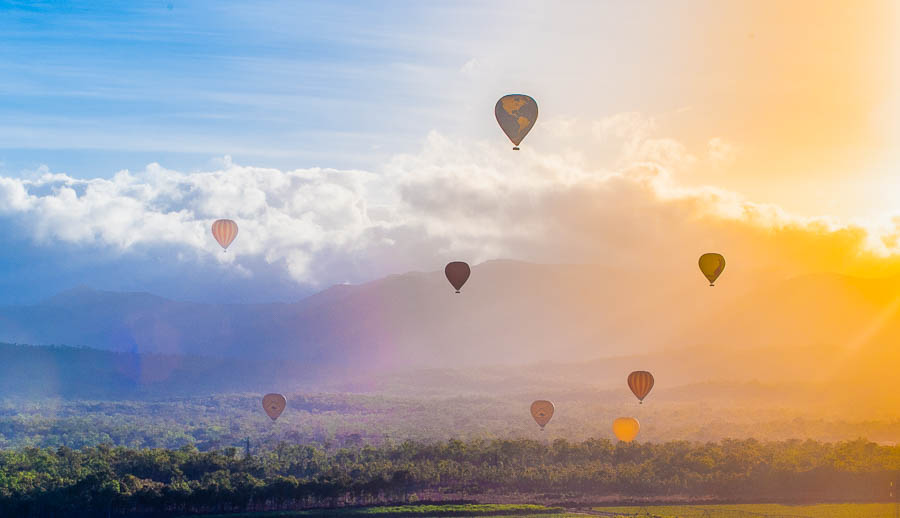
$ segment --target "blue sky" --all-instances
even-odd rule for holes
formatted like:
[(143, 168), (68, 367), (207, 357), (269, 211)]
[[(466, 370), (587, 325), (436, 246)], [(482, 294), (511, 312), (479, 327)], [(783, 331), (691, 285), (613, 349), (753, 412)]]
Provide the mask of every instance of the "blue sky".
[[(121, 229), (100, 228), (131, 191), (85, 199), (86, 184), (72, 185), (72, 181), (109, 179), (123, 169), (141, 174), (151, 163), (186, 174), (227, 169), (231, 163), (283, 171), (315, 167), (378, 171), (397, 153), (418, 151), (431, 130), (492, 136), (502, 142), (489, 116), (496, 90), (472, 87), (469, 72), (478, 67), (474, 52), (508, 3), (486, 9), (477, 3), (371, 2), (186, 2), (175, 0), (147, 2), (0, 2), (0, 172), (5, 178), (38, 182), (25, 188), (36, 203), (6, 214), (5, 249), (18, 251), (0, 259), (1, 302), (29, 302), (80, 284), (109, 289), (147, 290), (174, 297), (204, 300), (292, 300), (336, 282), (361, 281), (396, 270), (386, 265), (373, 269), (345, 266), (363, 260), (335, 252), (329, 267), (297, 282), (284, 263), (290, 251), (266, 255), (262, 246), (240, 260), (239, 271), (208, 268), (221, 259), (212, 253), (199, 260), (181, 237), (144, 234), (133, 242), (120, 241)], [(53, 226), (75, 210), (85, 211), (77, 229), (61, 230)], [(77, 196), (63, 203), (58, 200), (60, 185), (69, 185)], [(237, 217), (239, 210), (231, 208), (202, 217)], [(472, 117), (475, 102), (487, 105), (483, 117)], [(65, 182), (39, 179), (46, 174), (67, 174)], [(74, 204), (62, 214), (52, 207), (59, 203)], [(127, 217), (148, 217), (147, 206)], [(166, 210), (196, 211), (204, 209), (167, 206)], [(203, 219), (190, 228), (202, 230), (209, 222)], [(263, 217), (257, 211), (244, 218)]]
[[(481, 261), (498, 258), (640, 267), (632, 258), (661, 256), (693, 264), (697, 250), (737, 245), (746, 231), (700, 225), (710, 217), (772, 225), (811, 225), (811, 236), (846, 228), (849, 217), (865, 211), (882, 214), (896, 207), (894, 162), (883, 158), (897, 148), (890, 127), (900, 102), (889, 62), (897, 54), (891, 4), (872, 4), (850, 13), (833, 6), (702, 0), (622, 2), (302, 2), (296, 1), (0, 2), (0, 303), (32, 302), (80, 284), (112, 290), (140, 290), (188, 300), (241, 302), (296, 299), (337, 283), (362, 282), (412, 270), (435, 271), (451, 260)], [(532, 94), (540, 106), (540, 119), (516, 154), (493, 120), (493, 103), (508, 92)], [(848, 233), (883, 252), (896, 249), (897, 221), (889, 215), (861, 231)], [(210, 237), (209, 224), (222, 216), (237, 220), (242, 232), (225, 255)], [(824, 83), (832, 88), (810, 95), (811, 88)], [(782, 260), (775, 254), (759, 259), (765, 264)]]
[(138, 169), (153, 161), (181, 169), (203, 168), (214, 158), (230, 155), (240, 161), (285, 168), (313, 165), (340, 167), (372, 166), (393, 152), (415, 148), (429, 129), (453, 125), (458, 94), (450, 88), (433, 88), (437, 77), (448, 71), (454, 74), (471, 58), (464, 43), (482, 35), (487, 11), (467, 12), (467, 4), (438, 5), (421, 2), (342, 2), (339, 9), (331, 2), (187, 2), (168, 0), (151, 2), (0, 2), (0, 137), (0, 159), (7, 174), (44, 166), (79, 176), (108, 176), (123, 168)]

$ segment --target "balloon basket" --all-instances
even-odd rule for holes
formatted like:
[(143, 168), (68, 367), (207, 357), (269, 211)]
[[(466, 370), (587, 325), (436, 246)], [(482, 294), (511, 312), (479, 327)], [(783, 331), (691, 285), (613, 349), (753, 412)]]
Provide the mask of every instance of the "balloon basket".
[(456, 294), (460, 294), (460, 291), (458, 290), (455, 291)]
[(511, 149), (515, 150), (519, 150), (521, 149), (517, 146), (515, 146)]

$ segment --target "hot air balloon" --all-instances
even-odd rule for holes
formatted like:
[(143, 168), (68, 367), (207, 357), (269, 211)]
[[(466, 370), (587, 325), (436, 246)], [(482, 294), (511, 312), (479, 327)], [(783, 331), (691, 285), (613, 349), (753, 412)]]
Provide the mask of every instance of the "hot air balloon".
[(458, 293), (469, 277), (471, 272), (469, 265), (465, 262), (455, 261), (447, 264), (445, 268), (445, 274), (448, 280)]
[(723, 256), (717, 253), (704, 253), (699, 259), (699, 266), (701, 271), (710, 282), (710, 286), (714, 286), (715, 281), (723, 271), (725, 266), (725, 260)]
[(628, 386), (639, 400), (641, 405), (643, 400), (649, 393), (654, 385), (654, 378), (650, 372), (644, 371), (635, 371), (630, 373), (627, 379)]
[(532, 416), (542, 430), (552, 417), (554, 412), (554, 406), (550, 401), (544, 400), (536, 400), (531, 405), (531, 412)]
[(238, 226), (234, 221), (227, 219), (219, 219), (212, 224), (212, 234), (219, 244), (223, 247), (223, 252), (231, 244), (237, 235), (238, 231)]
[(262, 406), (269, 417), (274, 421), (282, 414), (286, 406), (286, 399), (282, 394), (271, 393), (265, 395), (262, 399)]
[(613, 431), (616, 437), (621, 441), (629, 443), (635, 439), (639, 432), (640, 426), (638, 420), (632, 417), (621, 417), (614, 420), (613, 425)]
[(500, 98), (495, 106), (495, 116), (501, 128), (514, 145), (513, 150), (519, 150), (518, 146), (534, 125), (538, 115), (538, 107), (536, 101), (528, 95), (520, 94), (510, 94)]

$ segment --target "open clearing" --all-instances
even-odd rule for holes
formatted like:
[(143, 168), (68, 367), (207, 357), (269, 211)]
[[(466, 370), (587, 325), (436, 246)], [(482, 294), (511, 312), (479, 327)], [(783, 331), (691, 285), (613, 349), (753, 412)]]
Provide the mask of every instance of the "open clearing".
[(470, 518), (483, 517), (514, 516), (518, 518), (546, 518), (549, 514), (556, 518), (582, 518), (583, 515), (567, 514), (561, 508), (522, 504), (447, 504), (445, 505), (414, 505), (392, 506), (352, 507), (329, 509), (317, 509), (298, 511), (283, 511), (206, 515), (201, 515), (207, 518), (316, 518), (320, 517), (339, 518), (415, 518), (438, 517), (465, 517)]
[(611, 516), (637, 516), (667, 518), (752, 518), (757, 517), (802, 518), (895, 518), (895, 504), (830, 504), (808, 505), (751, 504), (749, 505), (713, 505), (691, 506), (639, 506), (617, 507), (595, 507), (595, 511)]
[(408, 518), (467, 517), (472, 518), (506, 516), (515, 516), (519, 518), (583, 518), (587, 515), (602, 516), (614, 518), (638, 517), (655, 518), (864, 518), (895, 518), (895, 504), (830, 504), (808, 505), (755, 504), (733, 505), (632, 506), (596, 507), (591, 510), (570, 511), (559, 508), (533, 505), (465, 504), (461, 505), (417, 505), (327, 509), (210, 515), (206, 518), (315, 518), (319, 517), (340, 518)]

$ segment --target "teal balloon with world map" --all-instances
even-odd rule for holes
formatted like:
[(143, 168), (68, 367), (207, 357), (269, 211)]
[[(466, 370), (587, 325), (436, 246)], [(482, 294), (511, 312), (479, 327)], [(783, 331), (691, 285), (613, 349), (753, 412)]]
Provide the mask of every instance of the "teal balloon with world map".
[(518, 151), (521, 142), (535, 124), (538, 114), (538, 107), (536, 102), (532, 97), (522, 94), (510, 94), (500, 98), (495, 107), (495, 116), (501, 128), (514, 145), (513, 149)]

